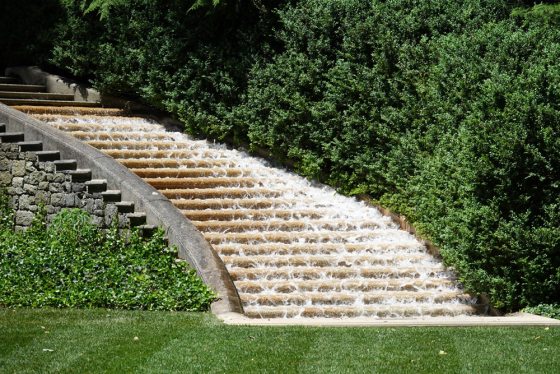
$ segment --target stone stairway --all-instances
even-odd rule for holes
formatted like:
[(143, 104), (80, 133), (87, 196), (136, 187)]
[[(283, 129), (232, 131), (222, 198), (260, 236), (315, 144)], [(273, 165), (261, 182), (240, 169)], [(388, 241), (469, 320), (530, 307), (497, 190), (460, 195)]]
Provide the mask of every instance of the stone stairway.
[[(183, 134), (166, 130), (163, 126), (147, 118), (128, 116), (122, 110), (78, 103), (68, 104), (67, 98), (28, 97), (6, 94), (1, 89), (0, 100), (54, 127), (67, 132), (113, 157), (169, 198), (200, 231), (224, 261), (238, 291), (247, 316), (258, 318), (299, 317), (344, 317), (403, 318), (425, 316), (449, 316), (475, 314), (484, 308), (458, 287), (453, 273), (427, 252), (423, 245), (373, 208), (339, 195), (327, 188), (313, 185), (304, 179), (268, 165), (243, 153), (204, 141), (194, 140)], [(119, 191), (104, 191), (108, 201), (120, 201)], [(89, 181), (92, 188), (103, 189), (103, 181)], [(129, 203), (123, 202), (119, 205), (124, 212), (133, 209)], [(131, 216), (131, 222), (142, 224), (141, 216), (137, 220)], [(16, 92), (33, 92), (18, 87)], [(2, 83), (1, 87), (15, 83)]]

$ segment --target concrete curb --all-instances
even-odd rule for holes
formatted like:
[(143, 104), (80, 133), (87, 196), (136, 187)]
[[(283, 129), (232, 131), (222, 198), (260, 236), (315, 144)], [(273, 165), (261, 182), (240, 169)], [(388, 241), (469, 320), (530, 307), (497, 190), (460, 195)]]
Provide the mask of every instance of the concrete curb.
[(465, 327), (512, 326), (551, 326), (560, 327), (560, 320), (535, 315), (527, 313), (519, 313), (503, 316), (468, 316), (446, 317), (431, 317), (400, 319), (349, 318), (290, 318), (252, 319), (238, 313), (224, 313), (216, 316), (227, 325), (256, 326), (285, 326), (332, 327)]
[(0, 121), (6, 123), (9, 132), (23, 132), (27, 141), (42, 141), (44, 150), (58, 150), (64, 159), (76, 159), (80, 168), (90, 168), (94, 179), (107, 179), (109, 189), (121, 189), (123, 200), (133, 201), (138, 209), (146, 213), (147, 217), (147, 223), (161, 227), (166, 231), (171, 245), (177, 246), (179, 253), (179, 257), (188, 261), (207, 284), (218, 293), (219, 300), (213, 303), (211, 308), (213, 313), (218, 314), (230, 312), (242, 312), (242, 306), (236, 289), (222, 261), (210, 245), (190, 221), (186, 219), (176, 207), (165, 197), (156, 190), (115, 160), (92, 147), (58, 130), (28, 116), (5, 105), (0, 104)]

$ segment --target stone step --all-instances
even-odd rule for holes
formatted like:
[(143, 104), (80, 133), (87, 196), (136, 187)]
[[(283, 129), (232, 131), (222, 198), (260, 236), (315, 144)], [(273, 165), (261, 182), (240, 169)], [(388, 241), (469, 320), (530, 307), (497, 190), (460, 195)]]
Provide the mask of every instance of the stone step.
[(195, 188), (200, 189), (208, 188), (231, 187), (239, 188), (240, 187), (263, 187), (267, 181), (266, 179), (246, 177), (240, 177), (236, 178), (232, 177), (210, 177), (188, 178), (149, 178), (143, 177), (143, 180), (157, 189)]
[(63, 100), (34, 99), (5, 98), (0, 98), (0, 102), (4, 103), (5, 105), (16, 106), (52, 106), (75, 107), (99, 107), (101, 104), (94, 102), (82, 102)]
[(344, 267), (340, 266), (328, 267), (300, 267), (284, 266), (286, 267), (232, 268), (228, 269), (231, 277), (233, 281), (252, 280), (288, 280), (292, 279), (311, 280), (318, 280), (324, 277), (341, 280), (358, 277), (379, 279), (394, 278), (408, 278), (443, 277), (448, 274), (443, 267), (435, 265), (429, 266), (405, 267), (394, 268), (385, 266), (354, 266)]
[(247, 256), (270, 255), (276, 256), (285, 255), (296, 255), (305, 254), (312, 255), (338, 253), (375, 253), (379, 254), (388, 253), (410, 254), (419, 253), (426, 254), (425, 250), (418, 242), (410, 241), (403, 243), (387, 240), (376, 241), (363, 243), (325, 243), (321, 242), (311, 243), (272, 243), (250, 244), (229, 243), (227, 244), (214, 244), (213, 247), (218, 253), (224, 256), (242, 255)]
[(267, 220), (240, 220), (222, 221), (218, 220), (196, 221), (192, 221), (195, 226), (202, 232), (229, 232), (262, 231), (274, 231), (299, 232), (299, 230), (348, 230), (373, 229), (383, 227), (383, 222), (376, 220), (366, 220), (334, 219), (320, 220), (312, 219), (298, 220), (300, 219), (286, 220), (273, 219)]
[(16, 143), (23, 142), (24, 140), (24, 133), (22, 132), (2, 132), (4, 133), (0, 133), (0, 142), (3, 143)]
[[(286, 209), (216, 209), (194, 210), (180, 210), (184, 215), (191, 220), (204, 221), (208, 221), (212, 220), (219, 221), (225, 221), (236, 220), (245, 218), (255, 220), (284, 219), (292, 219), (313, 218), (315, 219), (328, 216), (336, 218), (338, 212), (331, 209)], [(181, 205), (180, 203), (175, 206)]]
[(356, 304), (369, 305), (373, 304), (384, 305), (422, 303), (447, 303), (459, 300), (467, 302), (471, 295), (465, 294), (458, 290), (453, 291), (434, 290), (430, 291), (396, 291), (356, 292), (299, 292), (275, 294), (240, 294), (240, 298), (245, 305), (259, 305), (270, 306), (293, 305), (351, 305)]
[(84, 142), (98, 149), (115, 151), (122, 150), (131, 150), (148, 151), (152, 152), (159, 151), (175, 152), (179, 151), (185, 157), (196, 157), (201, 158), (205, 157), (220, 158), (228, 158), (221, 150), (204, 149), (194, 145), (189, 142), (179, 141), (132, 141), (124, 140), (120, 141), (114, 140), (88, 140)]
[(237, 211), (238, 209), (257, 210), (269, 208), (277, 208), (279, 210), (297, 205), (301, 206), (312, 202), (312, 200), (302, 198), (298, 199), (276, 198), (240, 198), (236, 199), (228, 198), (210, 198), (206, 199), (172, 199), (171, 202), (178, 208), (184, 210), (187, 212), (194, 212), (199, 211), (202, 215), (205, 210), (212, 212), (215, 211), (221, 211), (218, 209), (223, 209), (227, 212), (223, 215), (226, 215), (230, 212)]
[(70, 170), (66, 172), (70, 175), (71, 175), (72, 181), (72, 182), (77, 183), (84, 183), (91, 180), (92, 176), (92, 171), (89, 169), (77, 169), (75, 170)]
[(399, 254), (395, 253), (389, 254), (349, 254), (343, 255), (335, 253), (331, 254), (311, 255), (264, 255), (222, 256), (223, 262), (231, 268), (235, 267), (244, 268), (275, 267), (282, 267), (291, 266), (295, 267), (308, 266), (324, 267), (343, 266), (365, 266), (372, 265), (395, 266), (411, 266), (412, 264), (429, 263), (433, 263), (431, 257), (427, 253), (405, 254)]
[[(172, 158), (185, 159), (189, 159), (193, 162), (198, 161), (204, 162), (204, 158), (211, 157), (213, 162), (220, 160), (226, 163), (231, 163), (231, 161), (227, 156), (219, 154), (214, 156), (214, 151), (187, 150), (169, 149), (164, 150), (156, 149), (137, 149), (133, 144), (131, 149), (105, 148), (99, 148), (106, 154), (117, 159), (130, 159), (128, 158), (136, 159), (151, 158), (155, 159), (162, 158), (167, 159)], [(104, 146), (103, 145), (100, 141), (100, 146)]]
[(115, 204), (119, 213), (133, 213), (135, 205), (134, 202), (130, 201), (122, 201), (115, 203)]
[(42, 85), (32, 85), (13, 83), (0, 83), (0, 91), (4, 91), (27, 92), (45, 92), (46, 90), (46, 86)]
[(45, 92), (28, 92), (6, 91), (0, 91), (0, 100), (5, 99), (34, 99), (49, 100), (74, 101), (74, 95), (70, 94), (49, 93)]
[[(87, 122), (71, 122), (74, 121), (83, 120), (84, 116), (76, 118), (72, 116), (41, 114), (35, 114), (33, 117), (44, 122), (48, 122), (50, 126), (72, 134), (83, 132), (94, 134), (101, 131), (105, 132), (109, 130), (118, 131), (127, 131), (134, 132), (134, 134), (142, 134), (142, 132), (156, 132), (161, 131), (161, 126), (148, 124), (130, 124), (124, 123), (120, 124), (106, 123), (108, 116), (86, 116), (92, 119)], [(122, 121), (125, 120), (129, 117), (120, 117)], [(94, 123), (90, 121), (96, 121), (99, 123)]]
[(20, 82), (20, 80), (18, 78), (10, 76), (0, 76), (0, 84), (15, 84)]
[(65, 171), (76, 170), (77, 168), (77, 161), (72, 159), (68, 159), (70, 160), (60, 160), (54, 161), (54, 164), (56, 168), (56, 171)]
[[(237, 165), (230, 160), (226, 159), (206, 160), (178, 159), (166, 158), (116, 158), (116, 160), (125, 166), (132, 169), (143, 168), (203, 168), (226, 167), (233, 167)], [(134, 153), (129, 153), (130, 157), (134, 156)]]
[[(49, 122), (49, 124), (54, 126), (58, 124), (75, 124), (81, 126), (98, 126), (99, 129), (104, 130), (110, 127), (119, 126), (126, 124), (130, 126), (132, 131), (142, 131), (142, 128), (154, 129), (152, 128), (160, 129), (164, 127), (155, 123), (146, 123), (146, 118), (142, 117), (135, 117), (127, 115), (126, 111), (116, 108), (83, 108), (90, 113), (83, 113), (78, 116), (73, 113), (51, 113), (47, 112), (33, 113), (33, 117), (45, 122)], [(36, 109), (46, 109), (43, 107), (36, 107)], [(54, 110), (57, 108), (45, 108), (50, 110)], [(71, 108), (75, 110), (76, 108)], [(116, 121), (116, 123), (111, 122)]]
[(147, 218), (145, 213), (137, 212), (139, 213), (129, 213), (128, 212), (127, 217), (129, 221), (130, 227), (135, 227), (140, 226), (146, 224), (146, 220)]
[(340, 242), (346, 240), (358, 241), (371, 240), (376, 238), (394, 236), (395, 239), (404, 238), (404, 233), (396, 229), (348, 231), (343, 232), (323, 231), (278, 232), (272, 231), (268, 231), (248, 233), (205, 233), (204, 236), (211, 244), (222, 244), (232, 242), (251, 244), (276, 242), (281, 243), (298, 243), (313, 242), (317, 243), (324, 242)]
[(101, 194), (104, 202), (109, 203), (113, 203), (121, 201), (121, 191), (119, 190), (107, 190), (103, 192), (101, 192)]
[(85, 183), (88, 193), (98, 193), (105, 192), (107, 189), (107, 181), (103, 179), (95, 179), (97, 180), (92, 180), (85, 182)]
[(428, 316), (434, 317), (439, 316), (449, 316), (470, 315), (476, 313), (476, 309), (472, 306), (463, 304), (453, 304), (420, 305), (366, 305), (357, 307), (347, 306), (310, 306), (300, 307), (280, 306), (274, 307), (270, 306), (248, 307), (244, 308), (245, 315), (251, 318), (278, 318), (301, 317), (326, 317), (330, 318), (353, 317), (360, 317), (395, 318), (401, 317), (404, 318)]
[(225, 198), (244, 197), (259, 196), (274, 197), (282, 195), (282, 191), (275, 190), (264, 188), (239, 188), (234, 187), (230, 188), (187, 188), (163, 189), (159, 191), (168, 198), (173, 199), (188, 198), (192, 199), (211, 198), (219, 198), (217, 197)]
[(421, 279), (415, 278), (384, 278), (382, 279), (371, 278), (367, 279), (344, 279), (308, 280), (297, 279), (285, 280), (250, 280), (236, 281), (235, 285), (240, 293), (265, 293), (269, 294), (278, 293), (309, 292), (345, 292), (399, 291), (440, 290), (451, 290), (455, 289), (453, 280), (449, 278)]
[(149, 132), (139, 131), (133, 131), (132, 128), (130, 132), (114, 131), (106, 132), (108, 131), (73, 131), (69, 133), (73, 136), (83, 141), (96, 141), (103, 142), (107, 141), (111, 142), (115, 141), (124, 142), (128, 142), (132, 141), (137, 142), (145, 142), (149, 140), (158, 142), (161, 141), (174, 142), (175, 140), (172, 133), (160, 131), (153, 131)]
[(42, 151), (43, 145), (44, 144), (40, 141), (29, 141), (25, 142), (19, 142), (18, 144), (20, 152), (33, 152)]
[(58, 151), (37, 151), (36, 154), (38, 158), (38, 161), (43, 162), (60, 160), (60, 152)]
[(163, 168), (131, 168), (130, 170), (141, 177), (148, 177), (152, 178), (156, 177), (163, 178), (182, 178), (205, 177), (242, 177), (244, 176), (249, 177), (252, 173), (252, 169), (234, 168), (194, 168), (182, 169), (161, 167)]
[(138, 230), (141, 237), (148, 238), (152, 236), (156, 232), (157, 228), (157, 226), (144, 224), (145, 225), (140, 225), (136, 227)]
[[(99, 116), (106, 115), (114, 116), (123, 115), (127, 113), (124, 110), (116, 108), (110, 108), (75, 106), (46, 106), (24, 105), (19, 105), (12, 107), (15, 109), (28, 114), (67, 114), (71, 115), (94, 114)], [(77, 104), (82, 102), (73, 102)]]

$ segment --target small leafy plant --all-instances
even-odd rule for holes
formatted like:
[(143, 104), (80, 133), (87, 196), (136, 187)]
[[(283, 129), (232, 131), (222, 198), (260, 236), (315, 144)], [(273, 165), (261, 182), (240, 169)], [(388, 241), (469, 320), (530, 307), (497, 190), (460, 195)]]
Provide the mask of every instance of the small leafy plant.
[(59, 307), (101, 307), (123, 309), (196, 311), (207, 310), (216, 296), (185, 262), (176, 260), (176, 250), (167, 246), (160, 230), (147, 241), (134, 231), (125, 237), (117, 228), (104, 231), (91, 224), (91, 217), (85, 212), (78, 209), (61, 211), (47, 229), (44, 212), (39, 212), (32, 227), (26, 231), (16, 232), (2, 220), (0, 227), (0, 306)]

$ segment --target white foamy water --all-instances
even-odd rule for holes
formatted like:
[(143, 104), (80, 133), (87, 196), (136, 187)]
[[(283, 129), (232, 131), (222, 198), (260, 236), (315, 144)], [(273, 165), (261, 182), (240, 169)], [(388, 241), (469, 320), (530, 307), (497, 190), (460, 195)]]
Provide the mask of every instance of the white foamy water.
[(37, 118), (73, 135), (117, 159), (162, 192), (198, 227), (224, 261), (240, 294), (246, 314), (251, 317), (276, 317), (297, 318), (320, 317), (345, 317), (400, 318), (406, 317), (473, 314), (475, 301), (458, 288), (453, 275), (428, 253), (423, 245), (376, 209), (336, 193), (332, 188), (312, 183), (292, 173), (270, 166), (266, 161), (216, 143), (193, 139), (185, 134), (167, 131), (163, 126), (153, 121), (139, 117), (39, 114)]

